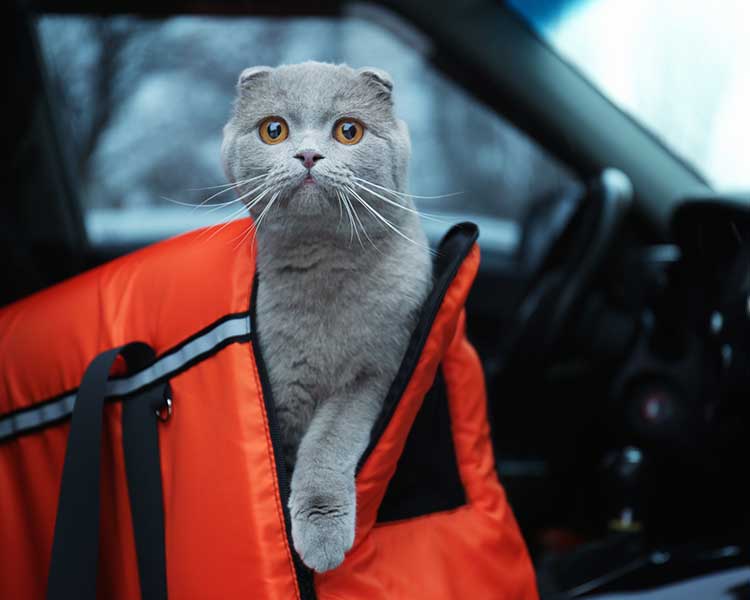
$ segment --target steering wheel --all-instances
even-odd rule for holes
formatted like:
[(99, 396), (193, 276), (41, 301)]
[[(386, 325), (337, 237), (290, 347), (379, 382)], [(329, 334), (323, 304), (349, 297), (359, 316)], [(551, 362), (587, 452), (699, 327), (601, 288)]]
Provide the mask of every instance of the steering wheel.
[(554, 353), (571, 311), (582, 298), (584, 293), (600, 266), (633, 200), (632, 185), (626, 175), (618, 170), (609, 168), (584, 187), (576, 186), (535, 205), (527, 216), (517, 258), (518, 269), (530, 276), (516, 301), (510, 326), (502, 334), (491, 377), (502, 377), (511, 363), (536, 364), (542, 363)]

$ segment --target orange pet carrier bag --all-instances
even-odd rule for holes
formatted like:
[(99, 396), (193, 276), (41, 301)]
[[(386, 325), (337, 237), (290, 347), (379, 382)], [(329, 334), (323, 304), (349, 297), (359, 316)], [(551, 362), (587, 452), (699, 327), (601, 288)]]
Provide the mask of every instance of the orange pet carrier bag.
[(435, 282), (357, 471), (357, 537), (342, 566), (320, 575), (307, 569), (293, 550), (287, 506), (289, 483), (281, 457), (273, 404), (254, 327), (255, 248), (237, 249), (235, 241), (249, 224), (241, 220), (209, 235), (193, 232), (146, 248), (0, 309), (0, 599), (260, 598), (269, 600), (536, 599), (535, 579), (527, 551), (495, 470), (480, 361), (465, 336), (464, 304), (479, 264), (476, 227), (467, 223), (454, 227), (441, 242), (435, 265)]

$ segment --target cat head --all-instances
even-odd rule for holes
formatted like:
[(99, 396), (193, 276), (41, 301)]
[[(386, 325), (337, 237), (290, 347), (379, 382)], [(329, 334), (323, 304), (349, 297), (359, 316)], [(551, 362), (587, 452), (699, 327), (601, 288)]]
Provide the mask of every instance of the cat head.
[[(378, 194), (397, 204), (410, 205), (405, 195), (386, 191), (404, 192), (410, 149), (409, 133), (405, 123), (394, 117), (392, 96), (393, 84), (389, 74), (374, 68), (354, 69), (348, 66), (308, 62), (274, 68), (262, 66), (245, 69), (239, 77), (233, 114), (224, 129), (222, 159), (227, 176), (237, 187), (256, 220), (264, 208), (269, 207), (267, 219), (285, 219), (339, 216), (342, 210), (354, 210), (361, 215), (372, 215), (357, 197), (372, 205)], [(384, 215), (393, 214), (395, 206), (379, 199), (378, 212)]]

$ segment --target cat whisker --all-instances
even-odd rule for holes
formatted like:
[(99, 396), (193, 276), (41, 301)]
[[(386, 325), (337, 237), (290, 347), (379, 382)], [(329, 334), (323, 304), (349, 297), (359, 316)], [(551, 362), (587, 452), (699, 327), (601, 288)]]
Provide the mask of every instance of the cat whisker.
[(210, 234), (206, 240), (209, 241), (216, 235), (232, 223), (235, 219), (237, 217), (247, 210), (243, 204), (241, 207), (223, 218), (220, 222), (215, 225), (204, 230), (204, 232), (200, 235)]
[(354, 207), (352, 205), (352, 212), (362, 230), (363, 233), (373, 247), (376, 251), (382, 254), (380, 250), (369, 235), (366, 228)]
[(233, 238), (229, 243), (239, 240), (239, 241), (234, 247), (234, 251), (239, 250), (243, 244), (247, 236), (254, 226), (254, 222), (251, 218), (249, 225), (238, 235)]
[[(252, 232), (252, 237), (250, 241), (251, 245), (254, 244), (258, 229), (266, 214), (271, 208), (280, 194), (282, 192), (278, 191), (273, 193), (268, 203), (259, 216), (258, 219), (251, 219), (250, 225), (246, 229), (240, 236), (235, 237), (232, 241), (236, 240), (241, 237), (239, 243), (235, 245), (235, 251), (242, 247), (248, 238), (248, 237)], [(270, 189), (270, 188), (266, 190), (259, 196), (251, 201), (247, 206), (248, 210), (250, 209), (260, 201)]]
[(350, 227), (350, 238), (349, 243), (351, 247), (354, 235), (354, 222), (352, 214), (352, 209), (350, 201), (345, 197), (343, 197), (344, 204), (343, 205), (346, 211), (348, 220)]
[(242, 186), (246, 185), (249, 183), (254, 182), (261, 179), (265, 180), (266, 174), (256, 176), (235, 184), (210, 196), (198, 206), (202, 206), (209, 202), (214, 198), (219, 196), (231, 190), (235, 190)]
[(423, 212), (401, 204), (384, 196), (376, 191), (370, 189), (354, 180), (354, 185), (362, 189), (391, 205), (406, 211), (417, 215), (423, 218), (445, 224), (450, 223), (446, 220), (430, 213)]
[(186, 188), (185, 191), (206, 191), (216, 189), (223, 189), (235, 186), (241, 182), (233, 182), (229, 183), (217, 185), (201, 187), (191, 188)]
[(358, 223), (362, 230), (366, 234), (364, 227), (354, 207), (352, 206), (350, 200), (349, 202), (353, 218), (354, 228), (355, 233), (360, 246), (364, 251), (364, 246), (361, 237), (360, 238)]
[(337, 200), (338, 198), (339, 220), (336, 229), (337, 233), (339, 229), (340, 229), (343, 217), (343, 200), (341, 196), (340, 190), (336, 190)]
[[(225, 206), (240, 202), (257, 191), (261, 189), (266, 185), (265, 179), (261, 184), (255, 187), (247, 192), (242, 193), (236, 198), (232, 200), (225, 203), (217, 204), (211, 206), (213, 207), (209, 209), (206, 214), (209, 214), (217, 210), (223, 206)], [(267, 177), (264, 175), (252, 179), (258, 179)], [(201, 206), (207, 201), (211, 199), (211, 197), (201, 204)], [(237, 185), (236, 187), (230, 189), (236, 189)], [(246, 183), (240, 184), (245, 185)]]
[[(205, 231), (212, 231), (211, 235), (207, 238), (207, 242), (229, 225), (237, 216), (246, 211), (248, 211), (254, 206), (270, 191), (271, 187), (266, 187), (261, 192), (246, 205), (244, 204), (239, 208), (223, 219), (224, 223), (222, 226), (214, 230), (210, 229)], [(248, 195), (250, 193), (243, 195), (240, 199)]]
[(203, 207), (200, 205), (195, 205), (184, 203), (162, 196), (162, 198), (168, 201), (179, 205), (193, 208), (193, 212), (198, 208), (205, 208), (209, 210), (202, 214), (207, 215), (217, 211), (228, 206), (235, 204), (241, 201), (239, 198), (234, 199), (230, 201), (219, 203), (212, 204), (209, 206)]
[[(246, 198), (259, 190), (263, 190), (265, 186), (265, 181), (264, 183), (241, 195), (237, 198), (229, 202), (219, 205), (215, 205), (215, 207), (205, 213), (208, 214), (217, 210), (223, 206), (241, 202)], [(231, 214), (220, 221), (220, 222), (224, 222), (242, 213), (246, 209), (252, 208), (263, 196), (262, 194), (254, 199)]]
[[(164, 196), (160, 196), (162, 199), (174, 204), (181, 206), (193, 208), (193, 209), (200, 208), (202, 204), (197, 205), (192, 203), (183, 202)], [(236, 202), (236, 200), (215, 204), (212, 204), (211, 207), (220, 207), (224, 206), (229, 205)]]
[[(250, 196), (259, 190), (263, 190), (265, 188), (269, 189), (271, 188), (266, 186), (265, 180), (264, 182), (252, 189), (238, 196), (237, 201), (242, 201), (246, 198)], [(253, 206), (257, 199), (256, 198), (247, 203), (247, 207), (249, 208)]]
[(266, 174), (262, 174), (251, 178), (239, 181), (218, 185), (202, 187), (192, 188), (187, 188), (187, 191), (205, 191), (213, 189), (219, 189), (233, 187), (245, 184), (254, 180), (256, 180), (264, 176)]
[(258, 195), (246, 204), (245, 208), (249, 211), (256, 205), (265, 197), (267, 193), (271, 191), (271, 187), (269, 185)]
[(346, 187), (346, 189), (375, 217), (395, 233), (404, 239), (413, 244), (428, 251), (432, 255), (436, 254), (431, 248), (412, 239), (403, 233), (388, 220), (366, 202), (354, 189)]
[[(198, 204), (184, 203), (167, 198), (166, 199), (177, 204), (193, 207), (194, 210), (203, 207), (215, 198), (223, 194), (232, 190), (235, 190), (242, 186), (257, 180), (265, 178), (268, 175), (264, 173), (260, 175), (237, 182), (225, 185), (220, 187), (226, 188), (218, 192), (209, 196)], [(226, 206), (237, 201), (236, 199), (225, 203), (211, 204), (209, 213), (217, 207)]]
[(237, 203), (241, 201), (239, 198), (231, 201), (229, 201), (225, 203), (214, 205), (208, 210), (203, 214), (210, 214), (219, 210), (224, 207), (232, 205)]
[[(229, 241), (234, 241), (242, 238), (239, 244), (234, 248), (237, 249), (243, 244), (248, 234), (256, 225), (257, 221), (251, 218), (249, 226), (242, 233)], [(262, 197), (262, 195), (253, 200), (247, 208), (252, 208)], [(275, 193), (271, 200), (272, 202), (275, 197)], [(265, 211), (265, 210), (261, 214), (261, 218)]]
[(426, 195), (417, 195), (393, 190), (358, 177), (355, 176), (352, 178), (362, 183), (368, 184), (378, 189), (392, 193), (398, 196), (405, 197), (423, 199), (438, 199), (460, 195), (464, 195), (463, 191), (449, 193), (445, 194), (428, 196)]
[[(266, 206), (261, 213), (257, 221), (253, 221), (249, 229), (252, 231), (252, 237), (250, 241), (251, 246), (255, 244), (255, 242), (259, 228), (264, 218), (274, 204), (276, 200), (280, 194), (280, 191), (276, 191), (272, 196), (270, 200)], [(241, 243), (244, 243), (244, 237)]]
[[(337, 233), (340, 228), (342, 224), (344, 211), (344, 200), (340, 192), (336, 190), (339, 212), (339, 220), (337, 226)], [(348, 219), (348, 211), (347, 213), (347, 221)]]

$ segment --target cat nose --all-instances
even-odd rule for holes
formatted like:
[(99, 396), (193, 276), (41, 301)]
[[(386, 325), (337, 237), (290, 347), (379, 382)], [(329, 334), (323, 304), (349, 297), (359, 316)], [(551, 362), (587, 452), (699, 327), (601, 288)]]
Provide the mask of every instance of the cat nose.
[(298, 153), (293, 158), (299, 159), (307, 169), (311, 169), (317, 161), (325, 158), (320, 154), (315, 151), (310, 150), (306, 150)]

